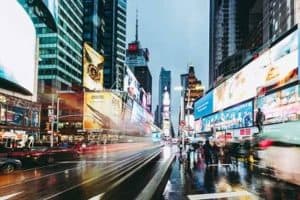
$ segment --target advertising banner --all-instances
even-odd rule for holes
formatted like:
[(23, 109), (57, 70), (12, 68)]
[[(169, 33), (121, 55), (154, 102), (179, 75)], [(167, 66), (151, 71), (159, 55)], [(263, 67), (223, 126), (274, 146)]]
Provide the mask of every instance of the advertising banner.
[(254, 102), (250, 101), (242, 104), (234, 107), (212, 115), (207, 117), (204, 117), (200, 123), (202, 126), (202, 131), (211, 131), (213, 127), (215, 130), (220, 130), (231, 129), (249, 127), (253, 126), (253, 114), (252, 116), (253, 108), (253, 103)]
[(210, 92), (208, 93), (200, 99), (195, 102), (194, 105), (194, 115), (195, 119), (198, 119), (203, 117), (204, 116), (211, 114), (213, 111), (213, 94), (214, 93)]
[(120, 125), (121, 121), (122, 101), (119, 97), (114, 94), (110, 92), (86, 92), (84, 95), (84, 107), (83, 128), (86, 129), (98, 130), (101, 129), (118, 129)]
[(146, 121), (145, 115), (145, 111), (143, 107), (137, 103), (135, 101), (133, 104), (133, 108), (131, 118), (131, 122), (138, 124), (142, 126), (143, 126), (143, 125)]
[(104, 61), (104, 57), (102, 56), (86, 43), (84, 43), (83, 50), (83, 86), (88, 89), (91, 90), (102, 90), (103, 88), (103, 73)]
[(36, 32), (31, 19), (18, 1), (0, 1), (0, 24), (1, 28), (0, 47), (0, 80), (1, 82), (0, 87), (6, 89), (10, 90), (13, 88), (18, 88), (17, 91), (23, 94), (30, 95), (34, 95), (34, 86), (36, 82)]
[(126, 72), (124, 78), (124, 86), (123, 90), (128, 93), (129, 96), (135, 100), (139, 101), (140, 97), (140, 90), (139, 92), (140, 85), (135, 76), (129, 68), (130, 67), (126, 67)]
[(255, 112), (256, 114), (258, 108), (261, 108), (265, 115), (265, 119), (264, 123), (267, 124), (282, 122), (298, 120), (300, 119), (300, 103), (299, 90), (299, 86), (293, 86), (280, 91), (276, 92), (266, 96), (258, 98), (255, 104)]
[(213, 110), (217, 111), (246, 100), (265, 93), (265, 92), (285, 85), (298, 79), (298, 31), (296, 31), (291, 34), (258, 57), (215, 89), (213, 96), (214, 103)]

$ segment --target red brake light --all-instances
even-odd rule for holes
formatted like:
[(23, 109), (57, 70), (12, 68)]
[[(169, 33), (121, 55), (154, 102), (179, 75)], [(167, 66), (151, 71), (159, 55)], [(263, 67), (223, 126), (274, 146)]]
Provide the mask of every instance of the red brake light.
[(265, 139), (259, 142), (259, 146), (261, 149), (265, 149), (271, 146), (272, 146), (273, 142), (273, 141), (269, 139)]

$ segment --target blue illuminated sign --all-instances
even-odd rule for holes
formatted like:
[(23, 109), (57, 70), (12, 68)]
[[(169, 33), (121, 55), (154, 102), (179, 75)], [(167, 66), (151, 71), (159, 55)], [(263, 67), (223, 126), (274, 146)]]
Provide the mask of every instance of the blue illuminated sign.
[(210, 92), (204, 96), (200, 99), (195, 102), (194, 105), (194, 115), (195, 119), (198, 119), (203, 117), (204, 116), (211, 114), (213, 111), (213, 94), (214, 93)]

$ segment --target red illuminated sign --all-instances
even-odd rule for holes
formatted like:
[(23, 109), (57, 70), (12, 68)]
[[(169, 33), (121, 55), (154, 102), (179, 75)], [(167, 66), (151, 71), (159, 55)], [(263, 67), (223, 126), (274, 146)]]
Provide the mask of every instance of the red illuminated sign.
[(132, 44), (129, 44), (128, 49), (130, 52), (136, 52), (138, 49), (138, 44), (134, 43), (130, 43)]

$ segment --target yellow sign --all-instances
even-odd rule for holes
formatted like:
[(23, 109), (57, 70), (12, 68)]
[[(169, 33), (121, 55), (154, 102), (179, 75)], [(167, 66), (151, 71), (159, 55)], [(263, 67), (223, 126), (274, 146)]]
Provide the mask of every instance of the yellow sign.
[(103, 75), (104, 61), (104, 57), (102, 56), (86, 43), (84, 43), (83, 50), (83, 86), (88, 89), (91, 90), (102, 90), (103, 88)]
[(114, 94), (110, 92), (86, 92), (84, 95), (84, 107), (83, 128), (86, 129), (94, 130), (105, 129), (118, 129), (121, 123), (122, 101), (119, 97)]

